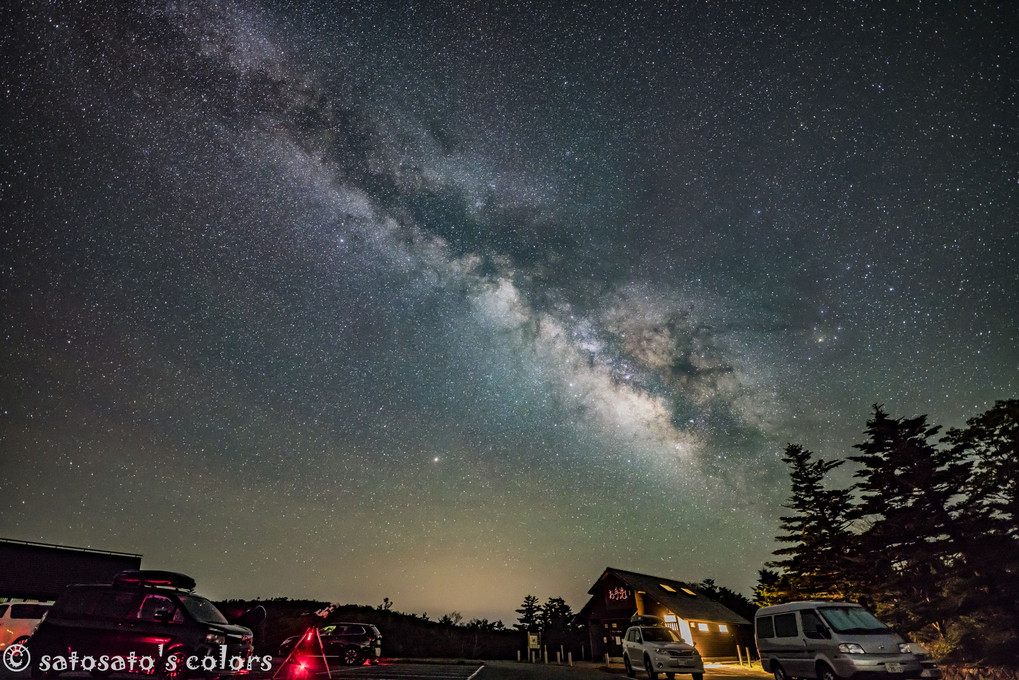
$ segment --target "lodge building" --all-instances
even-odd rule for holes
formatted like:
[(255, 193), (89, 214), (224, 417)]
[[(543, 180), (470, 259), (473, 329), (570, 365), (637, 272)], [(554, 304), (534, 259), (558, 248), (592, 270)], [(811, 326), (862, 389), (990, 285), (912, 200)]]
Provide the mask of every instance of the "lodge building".
[(696, 646), (705, 659), (725, 659), (738, 657), (737, 647), (753, 646), (751, 624), (745, 618), (699, 592), (693, 584), (612, 568), (607, 568), (589, 591), (592, 597), (579, 613), (579, 617), (587, 621), (593, 655), (598, 658), (607, 654), (611, 657), (622, 657), (622, 639), (633, 615), (652, 615), (663, 619), (666, 626), (677, 632), (685, 641)]

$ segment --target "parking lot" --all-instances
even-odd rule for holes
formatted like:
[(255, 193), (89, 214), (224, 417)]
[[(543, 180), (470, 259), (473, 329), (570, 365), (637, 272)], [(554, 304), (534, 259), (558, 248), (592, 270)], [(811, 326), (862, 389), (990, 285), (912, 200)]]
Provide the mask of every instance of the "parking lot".
[[(603, 663), (579, 662), (573, 666), (506, 661), (465, 661), (445, 663), (400, 662), (354, 667), (336, 666), (329, 669), (334, 680), (362, 679), (381, 680), (622, 680), (626, 677), (622, 664), (606, 667)], [(708, 664), (705, 668), (705, 680), (759, 680), (772, 676), (760, 670), (725, 664)], [(328, 676), (322, 669), (309, 674), (308, 680), (325, 680)], [(689, 680), (689, 676), (679, 675), (676, 680)], [(646, 674), (640, 673), (636, 679), (646, 678)], [(272, 677), (274, 672), (265, 675), (265, 680)]]
[[(330, 676), (335, 680), (624, 680), (625, 674), (622, 665), (607, 667), (602, 663), (578, 662), (574, 666), (506, 661), (466, 661), (432, 662), (409, 661), (405, 662), (384, 662), (378, 665), (348, 666), (331, 666), (328, 673), (322, 668), (311, 668), (300, 680), (328, 680)], [(772, 676), (759, 670), (744, 668), (736, 665), (708, 664), (705, 668), (705, 680), (759, 680)], [(244, 677), (248, 680), (271, 680), (279, 669), (283, 659), (276, 658), (269, 672), (254, 672)], [(26, 680), (30, 677), (27, 671), (13, 673), (0, 665), (0, 680)], [(93, 680), (89, 673), (69, 672), (58, 676), (70, 680)], [(113, 673), (108, 680), (140, 680), (151, 676)], [(279, 680), (292, 680), (285, 670), (278, 675)], [(677, 680), (688, 680), (689, 676), (680, 675)], [(637, 680), (647, 677), (641, 672)]]

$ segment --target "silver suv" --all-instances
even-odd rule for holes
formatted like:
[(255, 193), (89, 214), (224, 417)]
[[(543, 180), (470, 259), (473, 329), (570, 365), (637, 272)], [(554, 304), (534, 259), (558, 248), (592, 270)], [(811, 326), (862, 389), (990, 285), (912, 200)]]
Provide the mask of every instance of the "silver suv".
[(682, 640), (676, 632), (663, 626), (634, 626), (627, 629), (623, 644), (623, 658), (628, 678), (635, 676), (635, 667), (643, 667), (647, 673), (649, 680), (657, 680), (660, 672), (664, 672), (668, 680), (673, 680), (677, 673), (692, 674), (692, 680), (703, 680), (704, 667), (702, 659), (696, 648)]

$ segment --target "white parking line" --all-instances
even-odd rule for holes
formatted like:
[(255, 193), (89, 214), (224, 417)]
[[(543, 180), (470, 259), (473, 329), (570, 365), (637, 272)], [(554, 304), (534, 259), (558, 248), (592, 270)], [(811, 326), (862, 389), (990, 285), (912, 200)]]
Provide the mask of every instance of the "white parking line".
[[(474, 680), (484, 667), (484, 665), (463, 667), (436, 666), (425, 664), (411, 664), (409, 665), (344, 667), (336, 669), (331, 669), (334, 678), (339, 676), (361, 680)], [(316, 679), (324, 673), (316, 673)]]

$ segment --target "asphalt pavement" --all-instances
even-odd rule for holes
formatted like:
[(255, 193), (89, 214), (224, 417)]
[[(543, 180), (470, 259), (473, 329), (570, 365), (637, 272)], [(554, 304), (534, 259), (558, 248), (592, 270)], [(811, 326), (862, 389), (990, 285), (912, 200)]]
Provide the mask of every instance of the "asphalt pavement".
[[(327, 673), (324, 667), (310, 667), (296, 674), (291, 674), (288, 669), (279, 670), (283, 658), (275, 658), (269, 671), (258, 670), (241, 678), (245, 680), (314, 680), (625, 680), (625, 671), (621, 664), (606, 665), (599, 662), (577, 662), (573, 665), (535, 663), (508, 661), (447, 660), (384, 660), (379, 665), (347, 666), (331, 666)], [(736, 665), (708, 664), (705, 668), (705, 680), (760, 680), (772, 677), (758, 668), (747, 668)], [(0, 665), (0, 680), (29, 680), (28, 670), (14, 673)], [(146, 680), (154, 676), (113, 673), (108, 680)], [(93, 680), (89, 673), (70, 672), (59, 675), (60, 680)], [(635, 680), (646, 680), (646, 674), (639, 673)], [(690, 680), (681, 674), (676, 680)]]

